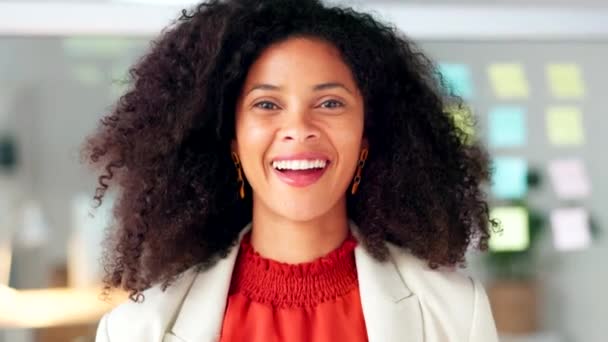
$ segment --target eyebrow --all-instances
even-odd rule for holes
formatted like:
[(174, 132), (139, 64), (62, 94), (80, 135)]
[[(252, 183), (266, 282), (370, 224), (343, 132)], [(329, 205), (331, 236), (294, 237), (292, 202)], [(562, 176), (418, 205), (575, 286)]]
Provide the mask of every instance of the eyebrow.
[[(313, 86), (313, 91), (318, 91), (330, 89), (335, 88), (341, 88), (352, 94), (352, 91), (347, 88), (344, 84), (337, 82), (327, 82), (329, 83), (324, 83)], [(256, 84), (250, 89), (248, 93), (258, 89), (263, 90), (269, 90), (274, 91), (281, 90), (282, 87), (270, 84)]]
[(314, 86), (312, 90), (317, 91), (335, 88), (342, 88), (347, 91), (347, 92), (352, 93), (344, 84), (337, 82), (328, 82), (330, 83), (325, 83)]

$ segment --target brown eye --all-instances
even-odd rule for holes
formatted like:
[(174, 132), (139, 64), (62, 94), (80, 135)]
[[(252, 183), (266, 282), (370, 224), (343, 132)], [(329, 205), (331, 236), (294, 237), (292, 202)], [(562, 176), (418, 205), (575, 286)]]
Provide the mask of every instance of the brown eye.
[(273, 110), (278, 109), (278, 105), (277, 107), (274, 103), (267, 101), (262, 101), (257, 103), (253, 106), (255, 107), (266, 110)]
[(325, 101), (321, 106), (325, 108), (330, 108), (330, 109), (344, 106), (345, 105), (341, 102), (336, 100), (327, 100), (329, 101)]

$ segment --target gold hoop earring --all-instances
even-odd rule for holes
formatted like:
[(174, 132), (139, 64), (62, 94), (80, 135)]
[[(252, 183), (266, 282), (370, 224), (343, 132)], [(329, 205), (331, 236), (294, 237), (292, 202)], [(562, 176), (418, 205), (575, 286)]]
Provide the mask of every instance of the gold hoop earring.
[(354, 179), (351, 191), (351, 193), (353, 196), (356, 192), (358, 188), (361, 181), (361, 176), (362, 170), (365, 164), (365, 162), (368, 156), (368, 149), (364, 147), (361, 151), (357, 170), (356, 175)]
[(239, 191), (239, 195), (241, 199), (245, 199), (245, 190), (244, 181), (242, 173), (242, 169), (241, 167), (240, 160), (236, 152), (232, 151), (231, 153), (232, 159), (234, 163), (237, 170), (237, 182), (240, 186)]

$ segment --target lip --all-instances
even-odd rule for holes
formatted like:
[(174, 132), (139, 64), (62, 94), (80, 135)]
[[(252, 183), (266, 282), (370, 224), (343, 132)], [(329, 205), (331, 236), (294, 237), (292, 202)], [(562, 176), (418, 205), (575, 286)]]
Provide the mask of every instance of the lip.
[[(331, 162), (328, 156), (322, 153), (314, 152), (303, 152), (294, 154), (278, 156), (273, 158), (270, 166), (275, 175), (283, 182), (290, 186), (299, 187), (307, 187), (317, 182), (328, 169)], [(312, 171), (280, 171), (272, 167), (272, 162), (276, 161), (299, 160), (318, 160), (325, 160), (327, 163), (325, 168)]]
[(298, 159), (307, 160), (314, 160), (318, 159), (323, 160), (330, 162), (330, 161), (329, 157), (325, 154), (317, 152), (303, 152), (294, 154), (287, 155), (277, 156), (271, 159), (271, 164), (275, 161), (300, 160)]

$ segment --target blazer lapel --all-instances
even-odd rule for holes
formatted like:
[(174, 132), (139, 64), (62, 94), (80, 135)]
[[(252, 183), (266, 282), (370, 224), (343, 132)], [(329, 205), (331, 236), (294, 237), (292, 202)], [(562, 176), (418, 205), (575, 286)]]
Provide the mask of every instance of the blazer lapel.
[[(401, 341), (424, 342), (424, 335), (421, 308), (418, 298), (405, 284), (392, 258), (385, 262), (380, 262), (368, 253), (361, 244), (355, 248), (355, 255), (361, 301), (369, 342), (396, 342)], [(357, 237), (356, 226), (352, 233)]]
[[(176, 341), (191, 342), (212, 342), (219, 341), (231, 279), (234, 267), (239, 250), (239, 244), (232, 248), (227, 257), (221, 259), (213, 266), (197, 275), (185, 299), (172, 328), (165, 338), (166, 341), (174, 341), (170, 338), (177, 338)], [(238, 239), (239, 243), (244, 235), (250, 230), (252, 224), (248, 224), (241, 232)]]
[[(423, 342), (423, 325), (420, 304), (417, 297), (405, 284), (393, 260), (379, 262), (368, 253), (361, 244), (355, 248), (355, 256), (362, 306), (369, 342)], [(195, 342), (214, 342), (219, 341), (232, 274), (239, 249), (237, 244), (229, 253), (227, 257), (220, 259), (215, 265), (196, 276), (171, 329), (166, 335), (164, 341)], [(252, 228), (250, 223), (241, 232), (238, 241)], [(358, 239), (357, 228), (351, 221), (351, 230)]]

